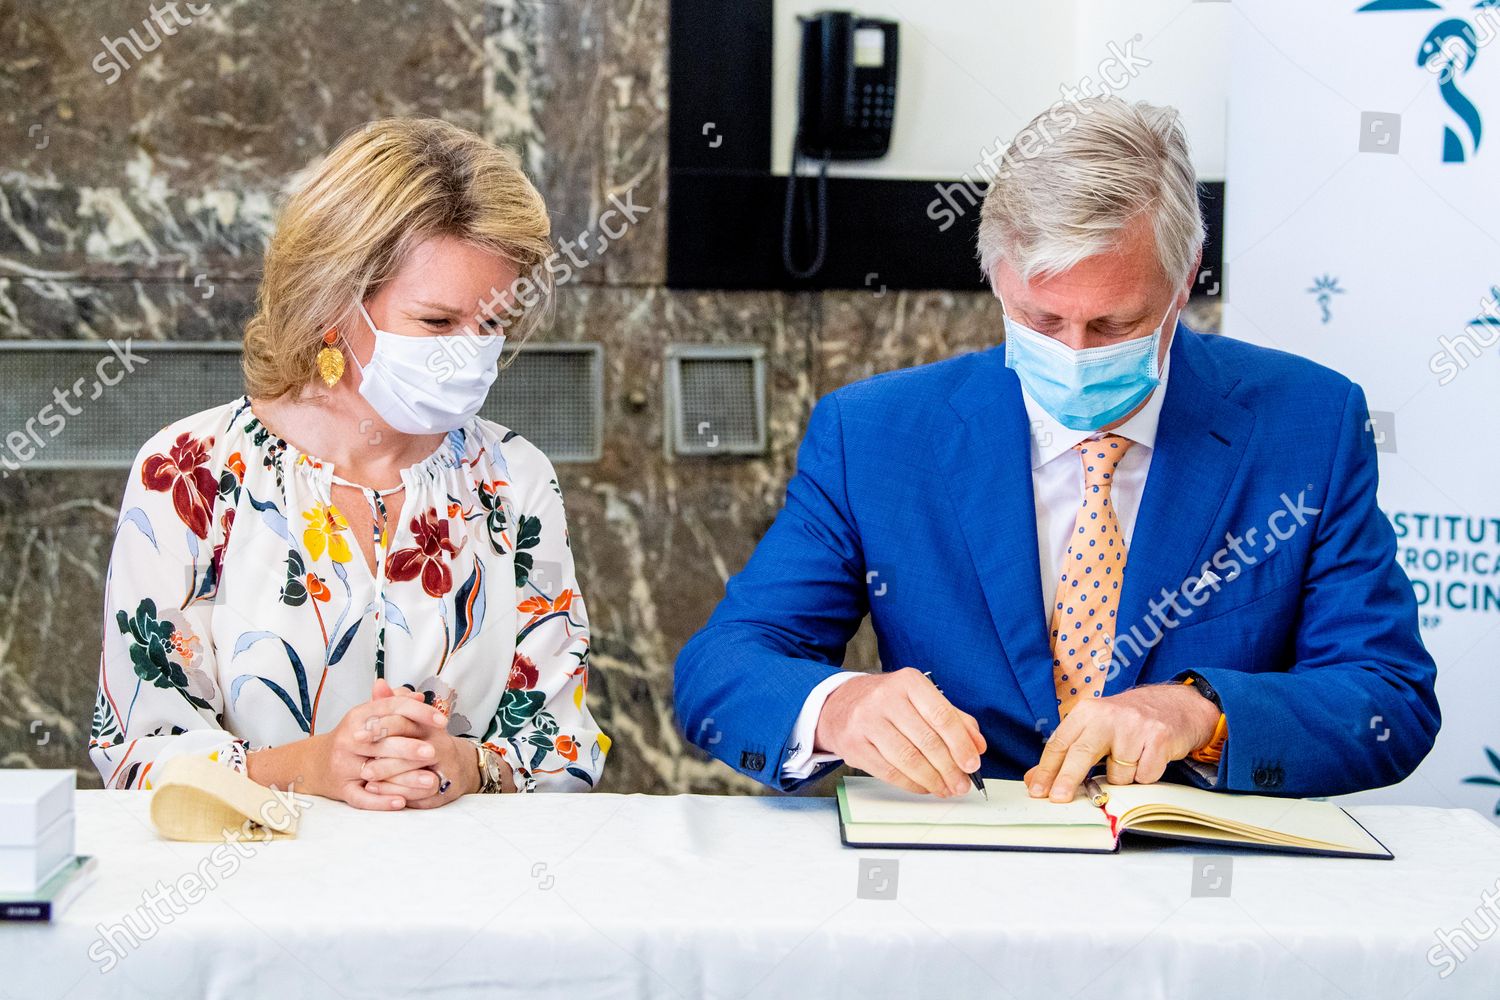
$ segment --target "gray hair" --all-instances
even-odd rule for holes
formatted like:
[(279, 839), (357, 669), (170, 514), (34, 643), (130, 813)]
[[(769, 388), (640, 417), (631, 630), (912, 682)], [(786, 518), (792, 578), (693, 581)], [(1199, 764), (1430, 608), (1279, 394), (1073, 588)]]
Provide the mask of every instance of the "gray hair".
[(1009, 146), (983, 203), (978, 231), (978, 254), (986, 280), (993, 280), (993, 267), (1002, 257), (1028, 282), (1062, 273), (1086, 258), (1114, 249), (1124, 225), (1144, 210), (1152, 213), (1157, 254), (1163, 273), (1174, 282), (1186, 281), (1206, 236), (1189, 149), (1176, 109), (1107, 96), (1054, 105), (1023, 128)]

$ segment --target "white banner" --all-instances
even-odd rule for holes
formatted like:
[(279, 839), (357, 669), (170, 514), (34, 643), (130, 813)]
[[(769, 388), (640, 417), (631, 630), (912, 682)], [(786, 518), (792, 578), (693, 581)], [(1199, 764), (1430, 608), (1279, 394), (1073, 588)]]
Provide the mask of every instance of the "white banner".
[(1398, 534), (1398, 557), (1414, 582), (1427, 646), (1438, 663), (1442, 726), (1435, 749), (1416, 773), (1399, 786), (1358, 796), (1361, 800), (1471, 807), (1494, 819), (1500, 811), (1500, 481), (1500, 115), (1500, 7), (1495, 0), (1234, 0), (1226, 204), (1226, 334), (1314, 358), (1364, 386), (1380, 457), (1380, 502)]

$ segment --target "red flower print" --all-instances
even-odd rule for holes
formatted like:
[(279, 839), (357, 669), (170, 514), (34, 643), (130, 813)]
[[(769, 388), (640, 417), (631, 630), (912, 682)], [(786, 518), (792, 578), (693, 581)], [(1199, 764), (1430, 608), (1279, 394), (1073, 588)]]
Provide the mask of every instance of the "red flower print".
[(557, 753), (570, 761), (577, 761), (578, 745), (573, 737), (563, 734), (556, 737), (554, 746)]
[(221, 515), (222, 538), (215, 546), (212, 553), (210, 562), (212, 578), (218, 581), (221, 577), (224, 555), (228, 545), (235, 518), (236, 511), (232, 506), (223, 511)]
[(417, 545), (397, 551), (392, 554), (388, 563), (388, 577), (394, 581), (414, 580), (420, 573), (424, 592), (433, 597), (441, 597), (453, 587), (453, 575), (444, 557), (458, 554), (458, 548), (449, 534), (449, 522), (439, 518), (435, 509), (429, 509), (409, 523)]
[(147, 488), (159, 492), (171, 492), (175, 509), (182, 522), (200, 538), (207, 538), (210, 525), (210, 514), (217, 489), (216, 478), (207, 466), (208, 450), (214, 444), (212, 436), (201, 441), (184, 432), (176, 439), (168, 454), (158, 453), (147, 458), (142, 467), (142, 481)]
[(528, 657), (518, 652), (514, 654), (512, 666), (507, 685), (508, 689), (529, 689), (536, 685), (539, 677), (538, 670), (534, 662)]

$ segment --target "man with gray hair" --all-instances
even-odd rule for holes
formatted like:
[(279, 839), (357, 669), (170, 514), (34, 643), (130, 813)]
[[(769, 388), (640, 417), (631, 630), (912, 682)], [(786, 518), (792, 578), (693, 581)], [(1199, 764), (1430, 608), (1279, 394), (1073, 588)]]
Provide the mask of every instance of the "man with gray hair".
[[(707, 625), (687, 644), (676, 663), (676, 707), (685, 732), (707, 751), (764, 783), (789, 791), (842, 761), (912, 792), (967, 795), (973, 775), (1025, 779), (1031, 795), (1066, 802), (1099, 764), (1111, 783), (1154, 782), (1167, 775), (1208, 787), (1305, 797), (1390, 785), (1410, 773), (1431, 748), (1439, 725), (1434, 664), (1420, 641), (1413, 590), (1396, 561), (1394, 532), (1376, 504), (1377, 464), (1363, 392), (1343, 376), (1295, 356), (1189, 330), (1179, 320), (1201, 260), (1204, 230), (1187, 142), (1174, 110), (1109, 97), (1082, 101), (1065, 129), (1048, 112), (1013, 141), (981, 208), (979, 262), (1003, 309), (1004, 346), (847, 385), (815, 407), (783, 509)], [(868, 613), (879, 643), (882, 673), (841, 670), (845, 646)]]

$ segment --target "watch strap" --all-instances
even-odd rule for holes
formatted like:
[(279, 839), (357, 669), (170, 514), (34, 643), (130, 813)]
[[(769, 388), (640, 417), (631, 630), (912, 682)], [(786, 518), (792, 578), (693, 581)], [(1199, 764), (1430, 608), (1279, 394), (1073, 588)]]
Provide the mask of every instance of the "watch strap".
[(1189, 753), (1188, 758), (1202, 763), (1216, 765), (1220, 763), (1227, 738), (1227, 718), (1223, 711), (1219, 696), (1206, 679), (1194, 672), (1189, 672), (1182, 680), (1182, 684), (1194, 686), (1200, 694), (1221, 710), (1212, 735), (1207, 743)]

